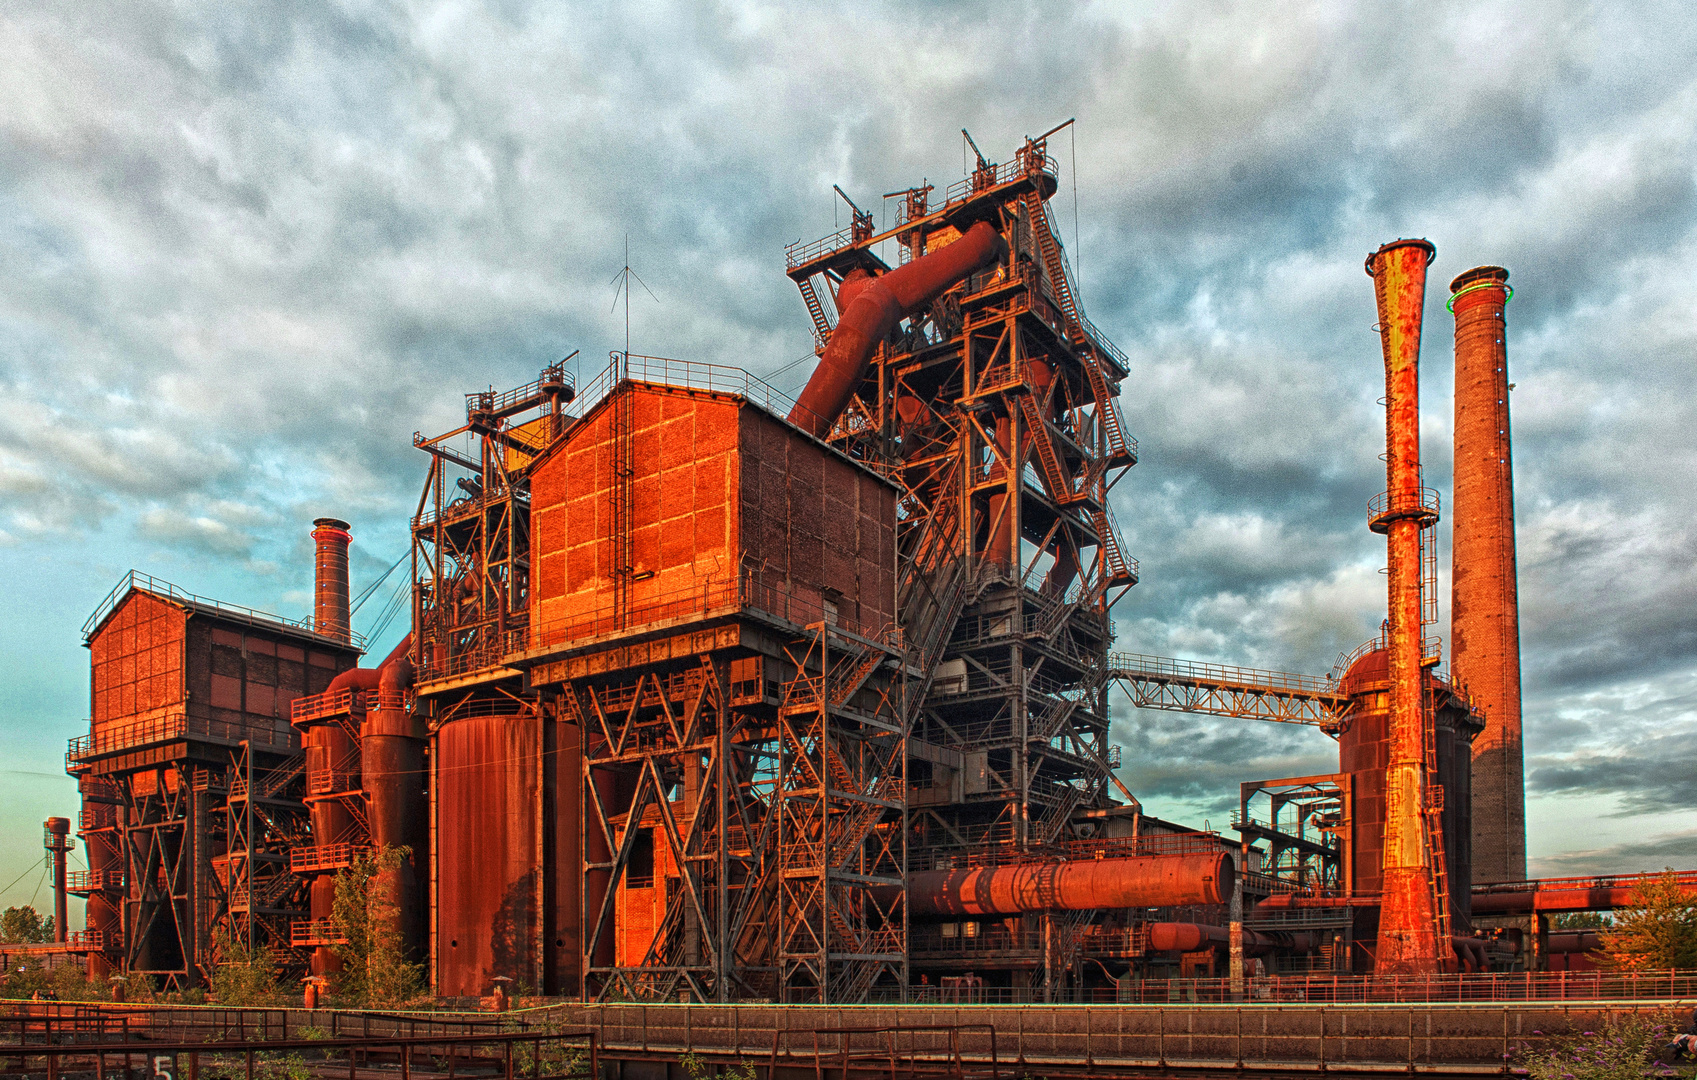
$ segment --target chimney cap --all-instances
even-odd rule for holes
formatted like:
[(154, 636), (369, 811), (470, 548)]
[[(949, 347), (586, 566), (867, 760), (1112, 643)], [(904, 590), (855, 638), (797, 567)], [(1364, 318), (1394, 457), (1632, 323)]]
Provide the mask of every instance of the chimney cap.
[(1426, 261), (1428, 266), (1435, 257), (1435, 246), (1427, 240), (1422, 238), (1403, 238), (1382, 245), (1377, 251), (1368, 254), (1365, 263), (1365, 271), (1369, 277), (1376, 276), (1375, 264), (1380, 256), (1389, 251), (1401, 247), (1410, 246), (1424, 249), (1426, 253)]
[(46, 831), (60, 835), (68, 835), (71, 823), (68, 818), (58, 817), (50, 817), (43, 823)]
[(1454, 278), (1450, 284), (1451, 294), (1459, 292), (1466, 286), (1485, 283), (1506, 283), (1510, 275), (1508, 270), (1500, 266), (1486, 265), (1468, 270)]
[(322, 517), (313, 520), (313, 525), (317, 528), (337, 529), (346, 532), (352, 527), (347, 522), (331, 517)]

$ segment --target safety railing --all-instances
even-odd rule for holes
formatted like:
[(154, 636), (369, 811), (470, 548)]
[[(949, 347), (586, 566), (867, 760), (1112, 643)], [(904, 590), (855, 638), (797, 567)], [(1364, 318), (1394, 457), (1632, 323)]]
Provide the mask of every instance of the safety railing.
[(298, 725), (326, 718), (348, 715), (364, 709), (365, 699), (361, 692), (351, 689), (339, 689), (294, 699), (291, 705), (291, 722)]
[(610, 356), (609, 365), (587, 384), (573, 403), (578, 416), (585, 414), (627, 380), (660, 385), (734, 395), (745, 399), (782, 418), (789, 417), (797, 406), (796, 400), (743, 368), (662, 357), (614, 352)]
[[(124, 575), (88, 618), (81, 630), (86, 641), (132, 588), (169, 600), (175, 600), (214, 610), (224, 618), (256, 626), (280, 626), (318, 636), (311, 619), (293, 619), (191, 593), (163, 580), (133, 569)], [(360, 634), (350, 634), (354, 646), (364, 649), (366, 642)]]
[(373, 850), (369, 845), (348, 843), (294, 847), (290, 852), (290, 871), (296, 874), (313, 873), (350, 867), (357, 859)]
[[(102, 1025), (95, 1039), (90, 1039), (91, 1017), (57, 1029), (20, 1024), (18, 1044), (4, 1046), (4, 1055), (24, 1075), (41, 1075), (51, 1079), (73, 1075), (171, 1078), (266, 1076), (290, 1067), (305, 1075), (334, 1076), (393, 1072), (404, 1080), (420, 1070), (432, 1076), (501, 1077), (505, 1080), (596, 1080), (601, 1074), (594, 1032), (550, 1032), (512, 1023), (507, 1031), (460, 1028), (471, 1033), (405, 1034), (405, 1018), (375, 1025), (397, 1033), (368, 1036), (325, 1034), (330, 1018), (313, 1011), (311, 1030), (301, 1023), (291, 1037), (252, 1039), (234, 1025), (218, 1031), (200, 1023), (183, 1032), (149, 1022), (152, 1015), (131, 1015), (123, 1025)], [(139, 1027), (145, 1031), (145, 1041), (136, 1038)]]
[(1370, 526), (1375, 528), (1394, 518), (1407, 517), (1436, 519), (1440, 512), (1440, 497), (1436, 488), (1420, 487), (1414, 498), (1396, 498), (1388, 491), (1375, 495), (1368, 504)]
[(816, 240), (805, 242), (798, 242), (785, 246), (786, 269), (792, 269), (810, 263), (842, 249), (852, 246), (854, 242), (852, 226)]
[(122, 891), (125, 886), (125, 875), (123, 870), (78, 870), (66, 872), (66, 892), (82, 895), (94, 892), (107, 891)]
[(243, 741), (259, 746), (298, 748), (294, 731), (273, 726), (190, 717), (179, 710), (159, 716), (125, 723), (98, 725), (90, 734), (70, 739), (67, 751), (67, 768), (73, 768), (89, 759), (126, 750), (181, 739), (195, 739), (234, 745)]
[(1114, 652), (1109, 654), (1109, 673), (1115, 677), (1144, 679), (1157, 681), (1166, 680), (1198, 685), (1256, 689), (1295, 695), (1323, 697), (1337, 696), (1333, 680), (1285, 672), (1197, 662), (1167, 657)]
[(301, 948), (327, 945), (346, 944), (346, 939), (332, 919), (316, 919), (312, 920), (298, 920), (291, 923), (290, 942), (292, 947)]

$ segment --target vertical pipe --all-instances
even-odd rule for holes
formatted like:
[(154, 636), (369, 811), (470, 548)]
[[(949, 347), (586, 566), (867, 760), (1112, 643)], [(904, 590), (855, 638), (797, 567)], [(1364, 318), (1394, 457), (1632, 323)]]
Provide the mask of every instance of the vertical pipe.
[(1390, 744), (1387, 770), (1382, 897), (1376, 965), (1377, 973), (1433, 973), (1441, 970), (1425, 827), (1427, 714), (1422, 670), (1420, 529), (1434, 517), (1423, 500), (1420, 482), (1418, 364), (1426, 272), (1436, 250), (1425, 240), (1401, 240), (1385, 245), (1367, 258), (1366, 271), (1374, 280), (1386, 376), (1387, 493), (1372, 517), (1372, 528), (1387, 535), (1389, 636), (1387, 652), (1390, 701)]
[(327, 517), (315, 519), (312, 536), (315, 542), (315, 611), (314, 628), (318, 634), (345, 642), (350, 640), (348, 547), (351, 539), (347, 522)]
[(72, 843), (69, 839), (70, 823), (69, 818), (51, 817), (44, 822), (46, 847), (51, 856), (54, 893), (54, 940), (59, 943), (68, 941), (68, 907), (66, 887), (66, 855)]
[(1485, 881), (1523, 880), (1526, 872), (1525, 824), (1515, 527), (1504, 309), (1510, 294), (1507, 269), (1483, 265), (1454, 278), (1450, 303), (1455, 319), (1455, 460), (1452, 563), (1451, 670), (1485, 714), (1486, 729), (1473, 743), (1472, 853), (1475, 877)]

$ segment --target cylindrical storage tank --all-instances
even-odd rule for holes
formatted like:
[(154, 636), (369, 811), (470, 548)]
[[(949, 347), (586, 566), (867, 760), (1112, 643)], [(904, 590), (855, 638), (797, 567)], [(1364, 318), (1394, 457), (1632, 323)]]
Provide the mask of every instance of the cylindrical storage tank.
[(1221, 853), (1185, 855), (1159, 855), (918, 872), (909, 875), (907, 893), (908, 912), (915, 917), (958, 915), (1011, 915), (1049, 910), (1085, 910), (1101, 908), (1172, 907), (1229, 903), (1235, 872), (1231, 856)]
[[(349, 842), (354, 819), (340, 799), (315, 797), (324, 793), (311, 790), (329, 783), (339, 765), (343, 770), (357, 771), (359, 766), (354, 742), (343, 728), (335, 724), (323, 724), (305, 730), (302, 735), (309, 789), (309, 812), (315, 847), (326, 848), (338, 843)], [(310, 919), (321, 923), (333, 917), (334, 872), (324, 872), (313, 878), (310, 893)], [(329, 947), (319, 946), (314, 951), (311, 963), (313, 975), (325, 975), (342, 969), (341, 961)]]
[(421, 868), (427, 865), (428, 826), (424, 755), (425, 742), (413, 719), (403, 708), (371, 709), (360, 733), (361, 785), (367, 796), (372, 847), (377, 848), (406, 848), (409, 854), (397, 871), (388, 872), (378, 885), (395, 911), (396, 927), (409, 956), (420, 955), (426, 932), (426, 913), (419, 881)]
[[(1346, 876), (1354, 894), (1370, 896), (1381, 892), (1385, 813), (1385, 778), (1389, 757), (1388, 673), (1385, 652), (1374, 649), (1358, 659), (1341, 680), (1341, 690), (1354, 702), (1349, 722), (1338, 738), (1340, 771), (1349, 774), (1351, 795), (1350, 862)], [(1465, 714), (1453, 706), (1438, 709), (1436, 720), (1437, 768), (1433, 778), (1443, 789), (1442, 829), (1453, 929), (1462, 933), (1471, 926), (1468, 916), (1471, 900), (1471, 731), (1465, 727)], [(1429, 671), (1423, 676), (1441, 700), (1448, 692), (1433, 685)]]
[(1360, 657), (1344, 676), (1340, 688), (1353, 702), (1348, 723), (1338, 738), (1340, 771), (1350, 775), (1351, 815), (1349, 840), (1350, 862), (1344, 877), (1353, 895), (1377, 895), (1381, 889), (1385, 815), (1385, 775), (1389, 760), (1389, 687), (1386, 653), (1376, 649)]
[(541, 784), (542, 720), (533, 714), (462, 718), (442, 726), (433, 736), (437, 814), (436, 993), (443, 997), (485, 995), (491, 992), (499, 975), (532, 986), (541, 986), (544, 792)]
[(348, 522), (326, 517), (314, 520), (315, 564), (315, 611), (314, 628), (319, 634), (345, 642), (350, 640), (350, 616), (348, 548), (351, 540)]

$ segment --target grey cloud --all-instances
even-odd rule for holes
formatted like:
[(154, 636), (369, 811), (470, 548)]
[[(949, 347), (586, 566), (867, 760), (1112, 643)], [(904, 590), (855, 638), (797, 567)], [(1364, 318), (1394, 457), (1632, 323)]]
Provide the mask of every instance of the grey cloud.
[[(763, 4), (603, 8), (515, 3), (423, 9), (278, 3), (172, 9), (120, 4), (96, 22), (51, 7), (0, 16), (14, 47), (0, 109), (0, 542), (53, 542), (224, 568), (278, 565), (276, 589), (305, 595), (309, 518), (331, 512), (354, 521), (356, 587), (402, 553), (424, 466), (409, 436), (456, 426), (465, 391), (517, 384), (576, 347), (587, 378), (624, 339), (609, 280), (630, 251), (659, 303), (640, 292), (630, 311), (635, 350), (775, 371), (811, 350), (809, 320), (782, 267), (783, 245), (832, 228), (836, 181), (883, 220), (882, 192), (958, 179), (963, 125), (993, 158), (1068, 115), (1080, 122), (1049, 144), (1064, 173), (1055, 211), (1080, 269), (1085, 307), (1132, 356), (1123, 405), (1145, 452), (1115, 501), (1144, 582), (1116, 608), (1118, 647), (1317, 673), (1373, 632), (1383, 612), (1383, 543), (1365, 530), (1364, 502), (1382, 487), (1381, 370), (1363, 254), (1396, 235), (1430, 235), (1440, 248), (1427, 299), (1428, 482), (1443, 487), (1448, 467), (1448, 275), (1484, 261), (1510, 265), (1519, 294), (1510, 311), (1529, 718), (1548, 717), (1532, 770), (1538, 790), (1618, 794), (1629, 813), (1685, 793), (1670, 772), (1634, 802), (1629, 752), (1606, 716), (1648, 684), (1662, 697), (1694, 663), (1691, 450), (1693, 333), (1692, 28), (1680, 7), (1308, 5), (1271, 22), (1239, 4), (1064, 10), (1028, 2), (829, 9)], [(1327, 752), (1281, 730), (1148, 713), (1118, 723), (1140, 792), (1190, 807), (1223, 805), (1242, 778), (1311, 771)], [(1073, 136), (1077, 137), (1079, 244), (1071, 245)], [(1687, 723), (1671, 704), (1640, 719)]]

